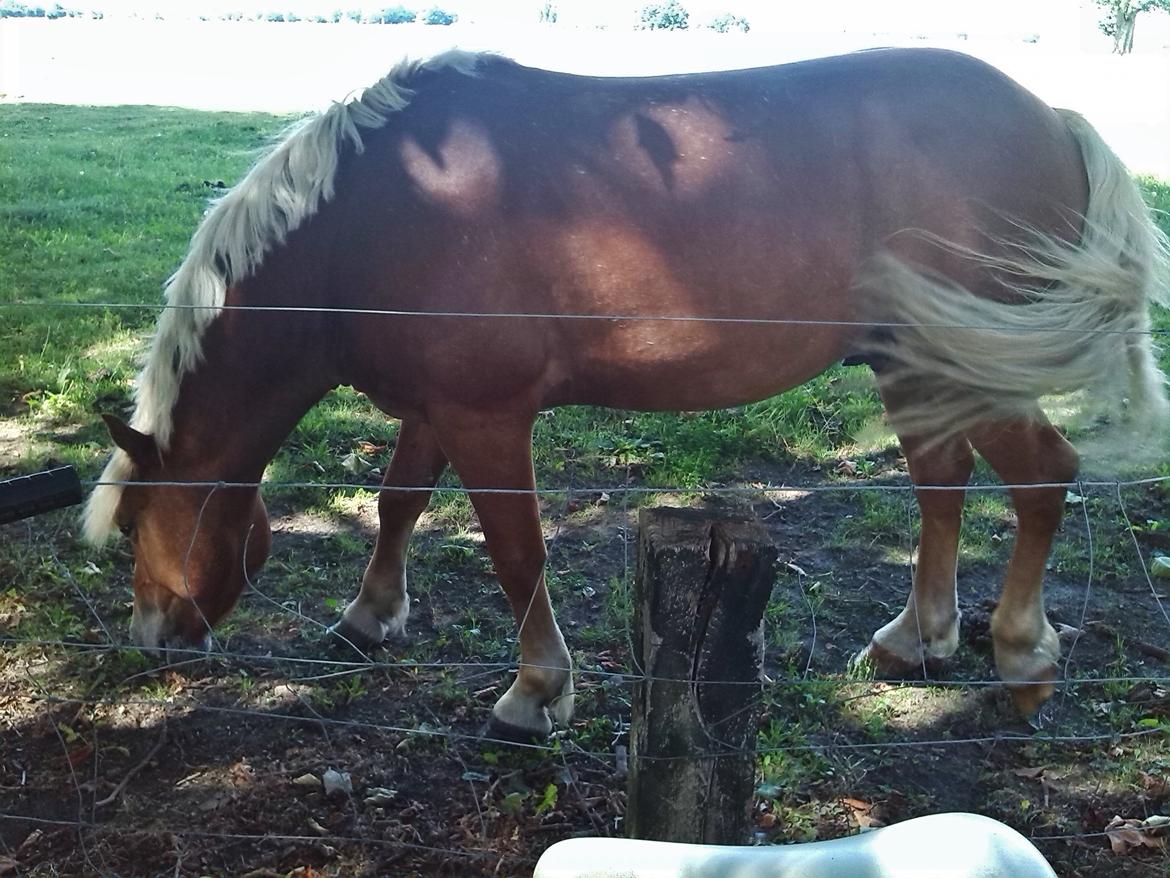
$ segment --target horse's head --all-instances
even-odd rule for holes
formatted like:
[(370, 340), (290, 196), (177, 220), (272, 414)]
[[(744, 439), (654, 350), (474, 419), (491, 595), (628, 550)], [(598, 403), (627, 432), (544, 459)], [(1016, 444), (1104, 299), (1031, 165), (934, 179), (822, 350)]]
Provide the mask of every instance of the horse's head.
[[(107, 471), (120, 469), (126, 484), (109, 495), (117, 505), (105, 513), (130, 540), (134, 552), (132, 640), (139, 646), (150, 650), (208, 645), (211, 628), (230, 611), (245, 588), (249, 576), (263, 565), (270, 548), (270, 531), (265, 507), (257, 488), (180, 484), (184, 481), (200, 481), (199, 476), (180, 478), (175, 467), (151, 436), (140, 432), (115, 418), (106, 417), (106, 423), (123, 459), (119, 468), (118, 457)], [(87, 529), (99, 513), (97, 495), (91, 501)]]

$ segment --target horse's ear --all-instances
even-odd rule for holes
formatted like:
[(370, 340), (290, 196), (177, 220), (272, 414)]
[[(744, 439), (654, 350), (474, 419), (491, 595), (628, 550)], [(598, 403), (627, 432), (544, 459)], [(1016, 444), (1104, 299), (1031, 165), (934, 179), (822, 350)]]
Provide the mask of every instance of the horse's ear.
[(149, 461), (157, 455), (157, 447), (152, 437), (135, 429), (116, 416), (103, 413), (102, 417), (115, 444), (129, 455), (132, 461), (138, 464)]

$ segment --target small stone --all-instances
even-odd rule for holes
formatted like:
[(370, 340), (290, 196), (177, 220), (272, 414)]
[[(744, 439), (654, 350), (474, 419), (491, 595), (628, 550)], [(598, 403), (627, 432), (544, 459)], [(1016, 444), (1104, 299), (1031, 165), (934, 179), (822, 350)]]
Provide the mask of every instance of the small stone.
[(293, 784), (307, 790), (313, 791), (322, 789), (322, 781), (311, 773), (306, 773), (292, 780)]
[(328, 769), (323, 774), (321, 779), (325, 795), (332, 797), (352, 794), (353, 787), (350, 774), (346, 772), (340, 772), (333, 769)]

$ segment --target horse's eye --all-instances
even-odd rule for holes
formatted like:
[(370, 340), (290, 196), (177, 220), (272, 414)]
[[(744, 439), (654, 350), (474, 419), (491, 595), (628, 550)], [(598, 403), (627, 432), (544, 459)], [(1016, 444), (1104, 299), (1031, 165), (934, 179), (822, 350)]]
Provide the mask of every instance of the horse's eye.
[(125, 524), (120, 524), (119, 529), (123, 536), (129, 538), (134, 530), (132, 522)]

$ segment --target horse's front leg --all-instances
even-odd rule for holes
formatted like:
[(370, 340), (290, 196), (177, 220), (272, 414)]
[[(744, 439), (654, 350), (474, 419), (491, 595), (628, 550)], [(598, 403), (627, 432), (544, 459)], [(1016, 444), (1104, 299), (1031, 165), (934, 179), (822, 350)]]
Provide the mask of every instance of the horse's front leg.
[(494, 707), (485, 733), (490, 737), (521, 741), (546, 738), (552, 730), (554, 717), (562, 725), (571, 717), (573, 700), (570, 656), (555, 620), (545, 582), (544, 569), (546, 549), (540, 523), (531, 452), (532, 415), (528, 414), (511, 416), (460, 412), (433, 419), (437, 435), (451, 462), (470, 493), (499, 580), (514, 613), (519, 630), (520, 664), (516, 680)]
[(396, 446), (379, 495), (379, 531), (374, 551), (364, 575), (359, 595), (347, 607), (332, 631), (360, 648), (376, 646), (389, 636), (403, 636), (409, 608), (405, 569), (407, 546), (417, 520), (429, 503), (431, 491), (446, 468), (447, 460), (429, 426), (421, 421), (405, 420), (401, 426)]

